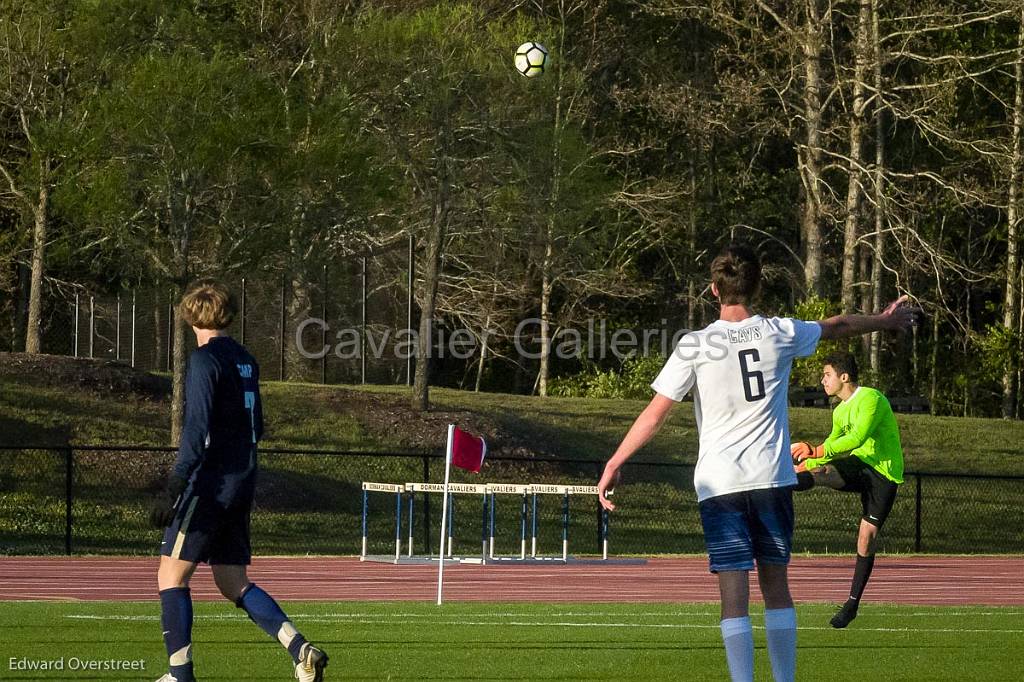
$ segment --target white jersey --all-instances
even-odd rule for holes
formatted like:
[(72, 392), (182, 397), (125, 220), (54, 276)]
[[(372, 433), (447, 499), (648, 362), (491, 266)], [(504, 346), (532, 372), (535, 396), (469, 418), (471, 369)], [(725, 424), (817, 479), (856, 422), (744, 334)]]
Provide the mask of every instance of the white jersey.
[(795, 485), (797, 481), (791, 462), (788, 416), (788, 383), (793, 360), (813, 353), (820, 338), (821, 328), (817, 323), (785, 318), (766, 318), (756, 315), (740, 322), (716, 321), (704, 329), (685, 334), (651, 386), (656, 392), (678, 402), (693, 388), (695, 413), (700, 442), (694, 480), (698, 501), (735, 492)]

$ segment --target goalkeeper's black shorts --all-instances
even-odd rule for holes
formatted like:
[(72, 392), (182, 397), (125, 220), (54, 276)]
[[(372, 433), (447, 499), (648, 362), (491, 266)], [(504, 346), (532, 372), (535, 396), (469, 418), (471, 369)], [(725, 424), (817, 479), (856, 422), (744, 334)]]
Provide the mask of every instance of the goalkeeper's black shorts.
[(865, 462), (854, 454), (829, 463), (837, 469), (846, 484), (840, 490), (846, 492), (860, 492), (863, 513), (862, 519), (880, 529), (891, 512), (899, 485), (881, 475)]

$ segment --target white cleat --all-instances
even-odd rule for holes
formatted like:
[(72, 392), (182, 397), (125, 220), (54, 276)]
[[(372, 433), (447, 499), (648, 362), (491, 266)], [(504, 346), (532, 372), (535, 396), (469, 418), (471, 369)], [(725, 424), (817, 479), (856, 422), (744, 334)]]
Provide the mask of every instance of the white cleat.
[(295, 665), (295, 677), (301, 682), (322, 682), (324, 679), (324, 669), (327, 665), (328, 661), (328, 657), (326, 653), (306, 642), (300, 650), (299, 662)]
[(173, 676), (169, 673), (166, 673), (155, 682), (177, 682), (177, 678)]

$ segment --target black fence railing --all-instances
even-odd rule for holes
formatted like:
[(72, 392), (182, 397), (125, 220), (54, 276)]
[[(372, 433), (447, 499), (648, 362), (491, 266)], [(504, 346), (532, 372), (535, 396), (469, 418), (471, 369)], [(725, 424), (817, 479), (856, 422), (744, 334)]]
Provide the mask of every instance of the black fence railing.
[[(148, 506), (175, 457), (173, 448), (122, 446), (20, 447), (0, 446), (0, 554), (150, 554), (160, 545), (159, 533), (147, 525)], [(443, 481), (444, 464), (441, 452), (379, 452), (278, 449), (260, 450), (261, 471), (252, 523), (255, 553), (357, 555), (361, 549), (362, 482), (406, 483)], [(880, 540), (881, 552), (1018, 553), (1024, 548), (1024, 477), (947, 475), (909, 472)], [(610, 524), (611, 554), (652, 555), (704, 552), (690, 465), (637, 461), (627, 465)], [(793, 549), (800, 552), (853, 552), (860, 513), (859, 495), (817, 489), (795, 495), (797, 520)], [(453, 481), (466, 482), (594, 485), (604, 464), (602, 460), (572, 460), (491, 456), (479, 476), (454, 469)], [(569, 552), (576, 555), (600, 554), (596, 497), (583, 495), (570, 498)], [(394, 495), (370, 493), (368, 518), (369, 554), (394, 553), (395, 511)], [(552, 555), (561, 553), (562, 499), (543, 495), (538, 500), (538, 554)], [(469, 554), (480, 552), (480, 501), (458, 496), (455, 517), (455, 552)], [(436, 551), (440, 504), (436, 495), (419, 493), (415, 501), (416, 553)], [(519, 553), (519, 500), (497, 496), (496, 554)], [(409, 520), (403, 519), (403, 537)]]

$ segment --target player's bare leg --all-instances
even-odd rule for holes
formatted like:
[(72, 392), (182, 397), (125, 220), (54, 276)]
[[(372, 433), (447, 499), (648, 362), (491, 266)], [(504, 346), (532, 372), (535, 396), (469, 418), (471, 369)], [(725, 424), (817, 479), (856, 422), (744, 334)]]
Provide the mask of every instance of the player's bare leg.
[(836, 467), (827, 464), (811, 471), (815, 485), (828, 487), (834, 489), (840, 489), (847, 484), (840, 474)]
[(718, 576), (721, 599), (721, 630), (732, 682), (751, 682), (753, 678), (754, 656), (752, 629), (748, 613), (749, 605), (749, 570), (719, 571)]
[(718, 573), (718, 577), (721, 600), (721, 618), (724, 619), (744, 617), (748, 615), (749, 603), (749, 571), (723, 571)]
[(788, 567), (784, 564), (773, 564), (759, 561), (757, 565), (757, 575), (759, 584), (765, 603), (765, 627), (768, 651), (774, 678), (778, 682), (791, 682), (795, 679), (796, 656), (796, 615), (788, 583)]
[(858, 536), (858, 553), (863, 556), (873, 556), (875, 553), (875, 546), (879, 530), (877, 526), (864, 519), (861, 519)]
[(324, 670), (328, 662), (327, 654), (310, 644), (292, 624), (281, 608), (272, 597), (248, 579), (246, 565), (215, 564), (211, 566), (216, 584), (223, 596), (245, 611), (252, 621), (271, 636), (278, 640), (291, 656), (295, 665), (295, 677), (302, 682), (321, 682), (324, 678)]
[(808, 490), (816, 486), (822, 486), (839, 490), (847, 484), (838, 471), (834, 466), (827, 464), (809, 471), (798, 471), (797, 475), (798, 483), (795, 489), (798, 492)]
[(161, 555), (158, 573), (158, 590), (162, 590), (174, 588), (187, 588), (191, 577), (196, 569), (197, 565), (196, 563)]
[(228, 565), (218, 564), (211, 567), (215, 583), (218, 589), (225, 598), (234, 603), (241, 597), (243, 591), (250, 583), (247, 574), (247, 567), (243, 565)]

